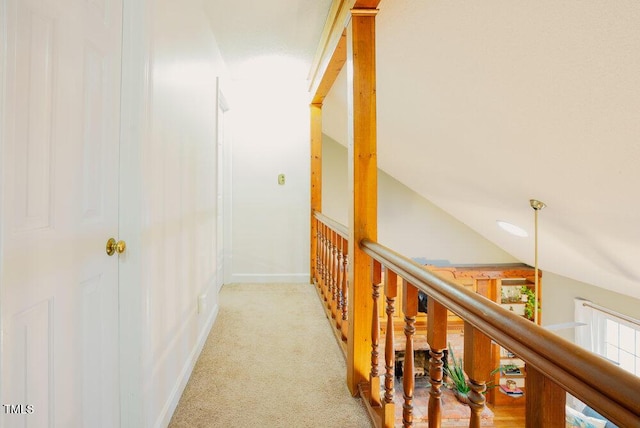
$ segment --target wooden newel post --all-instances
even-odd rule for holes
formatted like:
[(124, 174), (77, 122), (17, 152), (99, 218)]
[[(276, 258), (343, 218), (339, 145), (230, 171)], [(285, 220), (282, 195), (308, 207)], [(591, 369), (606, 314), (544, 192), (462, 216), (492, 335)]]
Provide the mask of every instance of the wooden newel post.
[(442, 408), (441, 398), (442, 394), (441, 389), (443, 381), (443, 355), (447, 345), (447, 309), (433, 298), (429, 297), (427, 311), (428, 320), (427, 325), (428, 330), (427, 335), (428, 342), (430, 349), (429, 372), (431, 385), (428, 406), (428, 424), (430, 428), (441, 428)]
[(395, 353), (394, 322), (393, 318), (395, 310), (395, 302), (397, 295), (397, 275), (393, 272), (387, 269), (385, 275), (386, 316), (385, 357), (385, 389), (383, 409), (383, 424), (384, 428), (393, 428), (395, 424), (394, 387), (395, 365)]
[(413, 395), (415, 384), (414, 348), (415, 322), (418, 309), (418, 291), (416, 287), (404, 280), (403, 287), (403, 310), (405, 317), (405, 326), (404, 330), (406, 339), (405, 353), (403, 367), (403, 384), (404, 394), (403, 417), (403, 427), (409, 427), (413, 426)]
[(350, 260), (348, 296), (349, 300), (347, 352), (347, 384), (354, 397), (358, 392), (358, 385), (363, 382), (368, 382), (371, 369), (370, 349), (372, 312), (371, 285), (371, 259), (360, 247), (360, 243), (364, 238), (377, 241), (377, 150), (375, 40), (375, 18), (376, 10), (354, 8), (351, 12), (351, 19), (347, 29), (347, 38), (348, 110), (350, 119), (348, 131), (349, 187), (351, 195), (349, 210), (349, 254)]
[(566, 393), (562, 388), (545, 376), (532, 366), (526, 365), (526, 385), (525, 389), (526, 403), (526, 428), (549, 427), (565, 427), (565, 411)]
[(491, 365), (491, 339), (467, 322), (464, 322), (464, 369), (468, 376), (468, 384), (471, 390), (468, 394), (469, 404), (471, 411), (469, 427), (474, 428), (479, 428), (481, 423), (481, 414), (485, 407), (485, 399), (486, 383), (489, 378), (492, 370)]

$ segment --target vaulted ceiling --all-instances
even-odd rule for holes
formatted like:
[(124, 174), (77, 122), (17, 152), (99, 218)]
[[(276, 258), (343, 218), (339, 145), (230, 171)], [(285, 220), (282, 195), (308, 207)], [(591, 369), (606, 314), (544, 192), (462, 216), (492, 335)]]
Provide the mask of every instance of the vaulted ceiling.
[[(539, 213), (540, 268), (565, 276), (640, 298), (640, 147), (640, 3), (634, 0), (609, 2), (560, 2), (549, 0), (534, 2), (493, 1), (489, 2), (383, 0), (377, 17), (378, 105), (378, 133), (379, 167), (525, 263), (533, 264), (533, 212), (528, 199), (537, 198), (549, 205)], [(252, 4), (252, 9), (240, 8), (241, 2), (207, 0), (214, 30), (232, 72), (240, 73), (249, 58), (267, 53), (296, 56), (309, 70), (331, 2), (327, 0), (279, 0)], [(346, 145), (346, 77), (342, 75), (325, 101), (324, 133)], [(526, 238), (509, 235), (496, 225), (497, 219), (513, 223), (530, 232)]]

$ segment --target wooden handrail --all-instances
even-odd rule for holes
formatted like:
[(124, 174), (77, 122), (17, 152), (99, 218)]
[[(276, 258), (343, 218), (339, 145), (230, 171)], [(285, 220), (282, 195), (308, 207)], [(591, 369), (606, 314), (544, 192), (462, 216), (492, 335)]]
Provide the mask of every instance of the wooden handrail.
[(425, 269), (418, 264), (388, 248), (365, 238), (359, 243), (364, 252), (452, 311), (496, 342), (513, 352), (544, 375), (618, 425), (628, 427), (640, 427), (640, 379), (590, 352), (530, 322), (483, 297), (464, 288), (453, 282)]
[(349, 231), (347, 227), (317, 211), (314, 211), (314, 217), (324, 224), (328, 226), (336, 232), (343, 238), (348, 239), (349, 235)]

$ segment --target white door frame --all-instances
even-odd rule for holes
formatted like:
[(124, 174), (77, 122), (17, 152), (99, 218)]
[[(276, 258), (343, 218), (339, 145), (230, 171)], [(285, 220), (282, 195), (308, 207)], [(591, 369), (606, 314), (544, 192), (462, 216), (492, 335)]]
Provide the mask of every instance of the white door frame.
[(120, 403), (122, 428), (146, 427), (144, 409), (144, 387), (145, 371), (142, 363), (145, 359), (144, 351), (148, 348), (144, 333), (149, 329), (147, 320), (144, 316), (144, 298), (142, 286), (142, 212), (140, 204), (142, 197), (142, 183), (140, 169), (142, 162), (140, 156), (141, 146), (149, 134), (149, 117), (148, 108), (151, 89), (151, 22), (153, 2), (148, 0), (123, 0), (123, 28), (121, 108), (120, 163), (119, 233), (127, 242), (126, 257), (121, 258), (119, 267), (120, 319)]
[[(222, 191), (222, 209), (217, 204), (216, 207), (217, 214), (222, 214), (222, 230), (218, 229), (216, 233), (217, 244), (216, 247), (216, 258), (218, 246), (222, 245), (223, 256), (222, 277), (216, 279), (217, 283), (218, 289), (224, 284), (230, 282), (232, 270), (232, 241), (231, 237), (232, 219), (232, 200), (231, 196), (232, 182), (232, 166), (231, 162), (232, 147), (231, 140), (232, 130), (229, 111), (230, 107), (225, 96), (224, 83), (218, 76), (217, 81), (217, 138), (223, 140), (217, 142), (217, 164), (219, 169), (216, 196)], [(220, 109), (224, 114), (220, 115)], [(221, 136), (220, 128), (223, 131)]]
[[(0, 40), (4, 41), (0, 43), (0, 165), (3, 165), (3, 157), (5, 141), (5, 132), (6, 128), (4, 111), (6, 99), (5, 90), (5, 75), (7, 62), (6, 53), (7, 47), (5, 42), (8, 36), (7, 31), (7, 11), (6, 0), (0, 0)], [(0, 352), (4, 349), (3, 345), (4, 340), (3, 309), (3, 285), (0, 281)], [(3, 240), (4, 226), (3, 218), (0, 216), (0, 278), (2, 278), (2, 272), (3, 268), (2, 261), (3, 248), (2, 246)], [(4, 176), (0, 173), (0, 212), (3, 212), (4, 206)], [(3, 359), (0, 357), (0, 386), (5, 381), (2, 377), (3, 370), (2, 363)]]

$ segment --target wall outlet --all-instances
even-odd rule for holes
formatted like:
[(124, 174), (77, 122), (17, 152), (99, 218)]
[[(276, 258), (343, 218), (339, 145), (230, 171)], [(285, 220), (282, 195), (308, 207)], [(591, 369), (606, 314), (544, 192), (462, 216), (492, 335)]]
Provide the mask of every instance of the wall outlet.
[(285, 174), (279, 174), (278, 177), (278, 184), (280, 185), (284, 185), (285, 183)]

